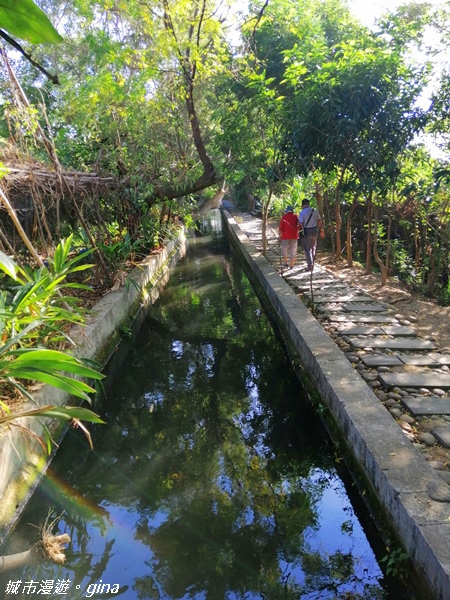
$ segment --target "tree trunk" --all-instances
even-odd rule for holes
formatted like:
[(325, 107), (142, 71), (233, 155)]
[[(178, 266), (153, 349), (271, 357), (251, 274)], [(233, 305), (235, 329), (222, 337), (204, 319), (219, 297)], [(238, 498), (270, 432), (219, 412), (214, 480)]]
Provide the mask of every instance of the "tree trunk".
[(336, 259), (339, 260), (341, 259), (342, 246), (341, 245), (341, 223), (340, 206), (340, 202), (339, 191), (336, 197), (335, 215), (336, 233), (335, 237), (336, 241)]
[(438, 262), (436, 255), (437, 254), (435, 246), (430, 245), (429, 250), (429, 262), (431, 266), (428, 276), (427, 283), (427, 291), (430, 295), (434, 295), (434, 290), (438, 277)]
[(219, 207), (224, 196), (227, 191), (226, 185), (224, 181), (221, 188), (216, 192), (212, 198), (208, 200), (201, 206), (200, 211), (200, 217), (204, 216), (208, 210), (214, 209)]
[(418, 226), (417, 219), (415, 218), (413, 223), (414, 231), (414, 237), (415, 259), (415, 267), (417, 272), (419, 271), (421, 264), (421, 257), (420, 234), (420, 230)]
[(336, 227), (335, 236), (336, 243), (335, 254), (337, 260), (341, 260), (342, 249), (341, 238), (341, 222), (342, 222), (340, 210), (340, 195), (341, 187), (346, 170), (346, 166), (343, 166), (341, 172), (336, 190), (335, 218), (335, 223)]
[(322, 189), (319, 182), (315, 179), (314, 183), (315, 191), (315, 196), (317, 203), (317, 209), (321, 216), (324, 217), (324, 209), (323, 196)]
[(351, 238), (352, 234), (352, 221), (353, 215), (358, 205), (358, 194), (356, 194), (353, 199), (352, 205), (347, 216), (346, 237), (346, 242), (347, 264), (349, 268), (353, 267), (352, 250), (352, 242)]
[(379, 208), (377, 205), (374, 210), (374, 240), (374, 256), (380, 268), (381, 274), (381, 287), (385, 286), (387, 283), (387, 278), (389, 270), (390, 244), (390, 240), (392, 219), (389, 214), (388, 221), (387, 242), (386, 251), (386, 255), (384, 263), (378, 253), (378, 226)]
[(369, 275), (372, 271), (372, 238), (373, 240), (372, 231), (372, 198), (373, 192), (371, 191), (367, 200), (367, 233), (366, 254), (366, 258), (365, 273)]
[(273, 184), (271, 184), (269, 189), (269, 193), (267, 201), (263, 203), (262, 218), (262, 242), (263, 248), (262, 252), (264, 256), (266, 256), (267, 250), (267, 228), (268, 214), (271, 201), (273, 193)]
[[(187, 184), (180, 189), (170, 188), (159, 189), (154, 195), (146, 199), (149, 205), (157, 199), (170, 199), (179, 198), (200, 191), (220, 181), (214, 166), (208, 155), (201, 131), (194, 98), (194, 85), (197, 69), (196, 59), (192, 60), (191, 51), (188, 44), (186, 49), (182, 48), (178, 41), (178, 37), (172, 17), (168, 0), (163, 0), (164, 14), (164, 25), (176, 44), (179, 64), (184, 83), (184, 92), (186, 107), (194, 144), (199, 158), (203, 167), (203, 173), (191, 184)], [(197, 6), (194, 16), (196, 27), (192, 25), (189, 30), (189, 42), (199, 48), (201, 40), (201, 31), (205, 15), (205, 0), (202, 1), (201, 6)]]

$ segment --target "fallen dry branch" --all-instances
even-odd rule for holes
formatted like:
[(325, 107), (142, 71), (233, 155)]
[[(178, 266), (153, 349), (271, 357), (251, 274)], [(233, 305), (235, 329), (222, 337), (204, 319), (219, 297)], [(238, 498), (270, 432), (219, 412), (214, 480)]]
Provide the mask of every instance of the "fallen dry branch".
[(41, 538), (28, 550), (18, 553), (4, 556), (0, 556), (0, 573), (23, 567), (27, 565), (38, 564), (42, 562), (51, 561), (60, 564), (64, 564), (66, 558), (65, 553), (65, 547), (71, 540), (68, 534), (53, 535), (51, 530), (59, 519), (59, 517), (50, 523), (48, 516), (41, 530)]
[[(50, 169), (44, 169), (41, 165), (34, 167), (30, 165), (19, 167), (14, 167), (4, 164), (7, 171), (4, 180), (7, 187), (14, 186), (22, 186), (26, 188), (34, 186), (40, 182), (43, 188), (50, 183), (51, 185), (60, 186), (60, 181), (58, 173)], [(74, 171), (65, 171), (61, 174), (65, 186), (73, 191), (80, 191), (89, 192), (100, 187), (109, 187), (117, 185), (117, 181), (112, 177), (104, 177), (96, 173), (86, 173)]]

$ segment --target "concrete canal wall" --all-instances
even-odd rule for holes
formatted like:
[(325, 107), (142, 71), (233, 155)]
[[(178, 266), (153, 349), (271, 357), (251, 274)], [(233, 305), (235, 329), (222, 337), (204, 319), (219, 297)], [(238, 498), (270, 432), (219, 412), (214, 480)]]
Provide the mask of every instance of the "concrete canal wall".
[[(187, 242), (184, 230), (180, 230), (178, 238), (172, 241), (167, 241), (162, 251), (146, 258), (127, 276), (125, 285), (116, 290), (105, 295), (91, 310), (84, 326), (74, 328), (70, 334), (76, 345), (76, 355), (93, 360), (103, 368), (120, 344), (124, 332), (129, 331), (142, 308), (155, 302), (170, 277), (170, 269), (186, 252)], [(55, 441), (59, 442), (67, 429), (59, 420), (22, 418), (17, 420), (17, 424), (32, 431), (32, 435), (17, 427), (4, 428), (0, 433), (0, 542), (1, 544), (19, 517), (28, 500), (44, 474), (51, 459), (33, 435), (42, 437), (44, 432), (43, 424), (51, 431)], [(70, 396), (50, 386), (42, 386), (32, 395), (38, 406), (56, 405), (63, 406), (69, 402)], [(36, 405), (19, 403), (17, 411), (36, 407)]]
[(428, 466), (423, 458), (401, 431), (365, 381), (357, 374), (342, 352), (284, 279), (248, 239), (235, 220), (227, 211), (223, 211), (225, 225), (232, 245), (251, 271), (254, 279), (276, 315), (280, 325), (287, 334), (304, 367), (327, 406), (338, 430), (360, 470), (365, 483), (377, 500), (390, 527), (394, 529), (411, 558), (417, 573), (428, 591), (430, 599), (450, 600), (450, 503), (433, 500), (440, 494), (432, 493), (445, 485)]

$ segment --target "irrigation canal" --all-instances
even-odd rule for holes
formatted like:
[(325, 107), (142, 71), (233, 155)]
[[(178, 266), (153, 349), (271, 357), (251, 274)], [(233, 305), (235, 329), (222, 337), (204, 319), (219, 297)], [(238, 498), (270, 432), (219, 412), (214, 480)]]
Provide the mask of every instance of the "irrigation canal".
[(136, 339), (99, 410), (107, 423), (92, 430), (94, 451), (90, 451), (81, 431), (70, 431), (1, 554), (26, 550), (37, 537), (37, 528), (49, 515), (62, 516), (56, 528), (72, 537), (65, 566), (44, 564), (1, 575), (0, 598), (50, 597), (55, 598), (121, 598), (125, 600), (280, 600), (353, 598), (375, 599), (412, 598), (390, 587), (378, 564), (385, 550), (332, 445), (246, 275), (222, 238), (219, 212), (213, 211), (203, 235), (190, 239), (188, 255), (175, 267), (166, 290), (148, 313)]

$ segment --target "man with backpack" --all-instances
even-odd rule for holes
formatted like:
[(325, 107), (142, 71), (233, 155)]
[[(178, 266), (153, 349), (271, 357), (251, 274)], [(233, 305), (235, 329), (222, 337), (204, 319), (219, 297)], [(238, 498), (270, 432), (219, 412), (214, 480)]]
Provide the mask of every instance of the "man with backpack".
[(321, 239), (325, 237), (323, 226), (322, 219), (319, 213), (315, 208), (311, 207), (308, 199), (304, 199), (302, 202), (302, 209), (299, 215), (299, 219), (301, 234), (301, 239), (306, 259), (307, 265), (309, 270), (313, 270), (318, 238), (319, 234)]

